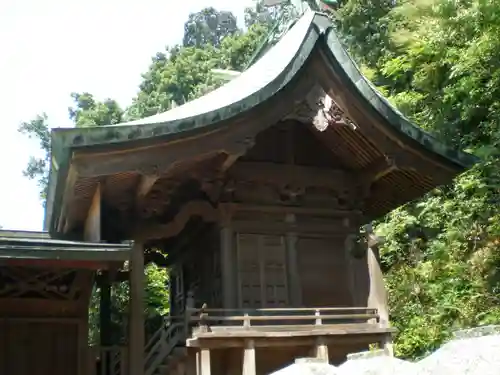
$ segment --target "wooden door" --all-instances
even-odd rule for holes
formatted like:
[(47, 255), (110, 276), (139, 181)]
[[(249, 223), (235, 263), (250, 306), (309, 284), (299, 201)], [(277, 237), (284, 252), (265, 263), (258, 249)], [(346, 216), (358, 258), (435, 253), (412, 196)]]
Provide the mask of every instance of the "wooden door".
[(237, 239), (238, 281), (238, 286), (239, 308), (255, 308), (286, 307), (288, 304), (288, 287), (286, 267), (286, 254), (285, 241), (282, 236), (278, 236), (251, 234), (238, 234)]

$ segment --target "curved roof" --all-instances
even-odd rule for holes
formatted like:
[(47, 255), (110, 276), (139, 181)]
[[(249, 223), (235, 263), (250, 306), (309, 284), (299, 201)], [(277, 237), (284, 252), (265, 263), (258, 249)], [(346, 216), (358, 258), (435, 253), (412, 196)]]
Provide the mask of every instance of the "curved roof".
[(351, 107), (353, 112), (361, 110), (377, 118), (380, 131), (403, 147), (420, 148), (427, 157), (438, 158), (440, 163), (456, 174), (476, 162), (476, 157), (447, 147), (413, 124), (388, 102), (363, 75), (343, 47), (330, 21), (323, 15), (308, 10), (275, 46), (246, 71), (228, 83), (204, 96), (163, 113), (138, 120), (112, 126), (88, 128), (55, 129), (52, 134), (53, 161), (49, 184), (46, 218), (46, 228), (54, 229), (54, 217), (60, 215), (60, 203), (64, 194), (68, 170), (73, 152), (79, 150), (94, 150), (127, 149), (210, 133), (226, 126), (243, 126), (235, 120), (241, 115), (249, 112), (270, 100), (277, 94), (294, 85), (307, 62), (319, 53), (328, 64), (319, 68), (329, 77), (323, 88), (328, 92), (340, 85), (347, 87), (348, 95), (339, 95), (336, 99), (341, 107)]

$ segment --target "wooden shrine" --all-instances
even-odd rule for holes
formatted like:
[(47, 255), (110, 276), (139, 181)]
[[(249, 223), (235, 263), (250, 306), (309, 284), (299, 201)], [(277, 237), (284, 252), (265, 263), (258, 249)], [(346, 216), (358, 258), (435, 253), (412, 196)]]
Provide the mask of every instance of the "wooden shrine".
[[(297, 357), (314, 355), (332, 363), (340, 363), (349, 352), (363, 350), (376, 343), (390, 350), (391, 329), (384, 286), (378, 259), (377, 237), (366, 226), (373, 220), (447, 182), (476, 161), (472, 156), (445, 147), (406, 119), (383, 98), (363, 76), (343, 48), (328, 17), (308, 10), (272, 49), (246, 71), (217, 90), (170, 111), (144, 119), (115, 126), (80, 129), (58, 129), (53, 132), (53, 159), (47, 208), (46, 227), (54, 237), (83, 240), (90, 229), (97, 240), (111, 242), (134, 240), (130, 264), (131, 300), (128, 370), (130, 375), (190, 374), (245, 375), (267, 374), (292, 362)], [(144, 264), (153, 260), (170, 268), (171, 313), (157, 333), (147, 338), (144, 332), (143, 287)], [(151, 249), (168, 254), (166, 262)], [(91, 215), (94, 226), (85, 225)]]
[(96, 271), (122, 267), (124, 262), (129, 258), (129, 246), (55, 240), (50, 238), (48, 233), (0, 230), (0, 374), (33, 375), (87, 375), (89, 371), (88, 364), (88, 316), (89, 300), (93, 284), (93, 276)]

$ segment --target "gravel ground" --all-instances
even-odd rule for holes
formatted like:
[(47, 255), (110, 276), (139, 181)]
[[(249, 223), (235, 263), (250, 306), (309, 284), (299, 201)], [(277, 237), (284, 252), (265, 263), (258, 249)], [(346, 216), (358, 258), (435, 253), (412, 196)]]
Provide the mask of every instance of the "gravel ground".
[(480, 328), (457, 332), (454, 340), (445, 344), (435, 352), (422, 360), (416, 363), (401, 360), (381, 354), (370, 353), (364, 359), (362, 355), (356, 355), (338, 367), (318, 362), (313, 359), (299, 359), (293, 364), (271, 375), (500, 375), (500, 340), (499, 327), (480, 327)]

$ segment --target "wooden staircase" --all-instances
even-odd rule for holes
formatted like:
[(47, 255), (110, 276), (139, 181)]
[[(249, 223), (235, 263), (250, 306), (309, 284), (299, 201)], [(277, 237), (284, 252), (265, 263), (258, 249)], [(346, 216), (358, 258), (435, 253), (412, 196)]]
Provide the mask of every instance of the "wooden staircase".
[(166, 375), (169, 368), (182, 357), (185, 352), (184, 346), (188, 331), (187, 326), (181, 319), (169, 318), (151, 338), (148, 342), (145, 348), (145, 368), (144, 375)]

